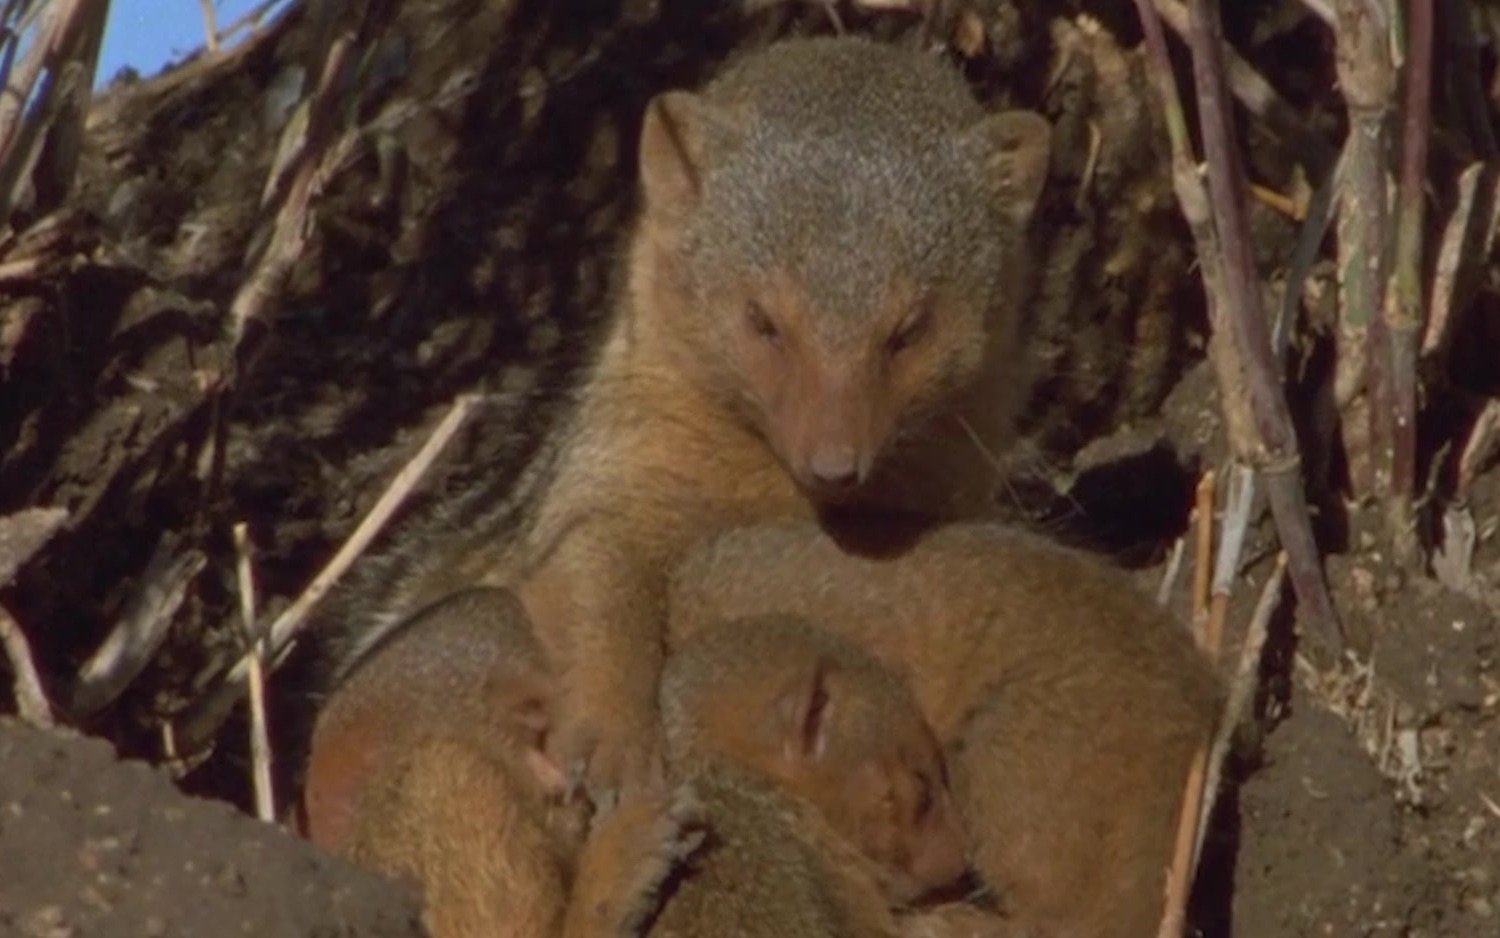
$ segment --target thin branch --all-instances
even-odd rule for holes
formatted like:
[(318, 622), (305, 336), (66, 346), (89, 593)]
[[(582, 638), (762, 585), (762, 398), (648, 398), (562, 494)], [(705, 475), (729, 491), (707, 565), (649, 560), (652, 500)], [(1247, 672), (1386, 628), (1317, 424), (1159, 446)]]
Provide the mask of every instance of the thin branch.
[(1212, 469), (1202, 475), (1195, 491), (1195, 561), (1192, 601), (1191, 620), (1196, 635), (1201, 636), (1208, 616), (1212, 563), (1213, 539), (1213, 525), (1216, 500), (1216, 475)]
[(1387, 490), (1391, 438), (1388, 334), (1382, 314), (1386, 284), (1388, 222), (1385, 162), (1387, 146), (1386, 124), (1395, 95), (1395, 74), (1389, 59), (1388, 31), (1381, 7), (1375, 0), (1335, 0), (1338, 17), (1336, 62), (1339, 84), (1348, 106), (1350, 127), (1346, 154), (1347, 168), (1338, 233), (1338, 271), (1342, 292), (1341, 304), (1342, 340), (1339, 355), (1347, 368), (1354, 368), (1363, 343), (1363, 368), (1370, 415), (1370, 477), (1353, 479), (1358, 496)]
[[(1225, 76), (1234, 95), (1249, 111), (1261, 119), (1270, 133), (1284, 143), (1288, 152), (1303, 163), (1312, 177), (1317, 178), (1327, 174), (1336, 157), (1336, 151), (1324, 138), (1309, 127), (1301, 114), (1281, 97), (1271, 85), (1254, 68), (1227, 45), (1222, 51)], [(1182, 0), (1153, 0), (1156, 9), (1172, 31), (1185, 40), (1189, 38), (1191, 18), (1188, 7)]]
[(290, 180), (263, 247), (250, 275), (240, 287), (230, 304), (230, 337), (235, 346), (240, 346), (250, 323), (260, 319), (263, 313), (279, 296), (293, 265), (302, 255), (308, 232), (308, 213), (323, 156), (332, 138), (331, 129), (345, 86), (345, 72), (353, 66), (356, 31), (350, 28), (336, 37), (330, 48), (318, 84), (308, 104), (308, 118), (302, 128), (305, 132), (298, 155), (291, 161), (288, 171)]
[(1185, 552), (1187, 540), (1185, 536), (1179, 536), (1174, 542), (1156, 597), (1159, 605), (1167, 606), (1177, 579)]
[(1500, 400), (1491, 399), (1484, 407), (1475, 423), (1468, 439), (1463, 446), (1458, 461), (1458, 477), (1456, 493), (1459, 498), (1466, 498), (1470, 495), (1474, 480), (1500, 446)]
[[(108, 0), (59, 0), (48, 23), (0, 98), (0, 201), (0, 224), (8, 220), (24, 178), (36, 160), (53, 128), (53, 123), (69, 98), (76, 103), (87, 100), (91, 70), (78, 63), (70, 69), (64, 67), (71, 61), (96, 57), (109, 7)], [(23, 118), (44, 69), (49, 77), (36, 98), (30, 119)], [(81, 133), (83, 112), (74, 113), (74, 133)]]
[(1410, 0), (1409, 37), (1406, 60), (1406, 93), (1393, 284), (1384, 309), (1391, 358), (1389, 363), (1391, 423), (1389, 482), (1386, 506), (1387, 531), (1396, 561), (1409, 564), (1417, 560), (1419, 549), (1412, 506), (1416, 485), (1416, 373), (1417, 351), (1424, 319), (1423, 310), (1422, 258), (1429, 135), (1431, 131), (1431, 85), (1433, 24), (1433, 0)]
[(74, 719), (83, 719), (97, 712), (118, 697), (149, 663), (164, 640), (191, 581), (205, 565), (206, 557), (198, 550), (189, 550), (178, 553), (163, 545), (154, 555), (118, 625), (80, 669), (69, 708)]
[(0, 95), (0, 162), (7, 160), (11, 151), (17, 125), (48, 60), (60, 43), (61, 37), (87, 0), (57, 0), (51, 6), (51, 15), (41, 33), (36, 39), (18, 68), (11, 72), (7, 83)]
[[(278, 664), (295, 636), (313, 609), (375, 538), (407, 498), (474, 409), (486, 400), (482, 394), (466, 394), (458, 397), (422, 447), (398, 473), (360, 524), (294, 603), (274, 621), (264, 635), (268, 652)], [(233, 680), (240, 680), (249, 661), (243, 659), (230, 675)]]
[(256, 618), (256, 592), (247, 524), (240, 522), (233, 527), (233, 537), (237, 559), (236, 568), (242, 627), (251, 644), (252, 655), (248, 674), (249, 708), (251, 716), (250, 745), (252, 760), (252, 778), (258, 818), (271, 823), (276, 817), (274, 792), (271, 769), (272, 755), (266, 717), (263, 658), (264, 642), (253, 634)]
[(0, 645), (4, 650), (14, 676), (14, 696), (18, 713), (21, 719), (35, 727), (50, 728), (56, 725), (53, 711), (36, 667), (23, 629), (6, 608), (0, 605)]
[(1492, 226), (1482, 239), (1476, 241), (1477, 226), (1486, 213), (1479, 211), (1481, 201), (1492, 205), (1493, 195), (1487, 192), (1481, 200), (1479, 193), (1481, 179), (1487, 177), (1493, 182), (1494, 174), (1485, 164), (1475, 162), (1465, 167), (1457, 177), (1455, 205), (1442, 231), (1428, 303), (1428, 316), (1419, 354), (1431, 358), (1446, 352), (1450, 343), (1454, 311), (1467, 301), (1473, 290), (1475, 275), (1488, 255), (1493, 233)]
[[(1151, 0), (1136, 0), (1149, 56), (1148, 74), (1161, 99), (1171, 147), (1174, 189), (1195, 241), (1214, 330), (1210, 338), (1210, 357), (1214, 364), (1229, 434), (1237, 456), (1266, 474), (1269, 499), (1283, 545), (1291, 558), (1292, 578), (1316, 635), (1331, 649), (1342, 649), (1342, 631), (1326, 584), (1311, 527), (1289, 418), (1275, 375), (1265, 317), (1254, 307), (1226, 313), (1224, 306), (1248, 291), (1229, 289), (1225, 263), (1248, 262), (1248, 236), (1238, 195), (1243, 189), (1237, 163), (1224, 164), (1229, 134), (1224, 122), (1228, 116), (1221, 85), (1213, 80), (1204, 81), (1201, 109), (1206, 138), (1213, 138), (1209, 179), (1216, 182), (1216, 204), (1219, 191), (1227, 191), (1226, 203), (1238, 222), (1215, 229), (1207, 195), (1192, 160), (1183, 116), (1159, 19)], [(1209, 29), (1202, 26), (1202, 15), (1195, 15), (1194, 58), (1200, 60), (1199, 47), (1205, 47), (1203, 68), (1194, 69), (1209, 78), (1213, 70), (1217, 19)], [(1268, 446), (1258, 425), (1268, 422), (1281, 433), (1275, 440), (1291, 446), (1289, 451)], [(1240, 250), (1220, 255), (1225, 231), (1238, 235)], [(1245, 342), (1246, 333), (1260, 338), (1259, 344)], [(1238, 276), (1242, 283), (1250, 278), (1248, 267)], [(1268, 414), (1263, 405), (1267, 398), (1275, 405)], [(1236, 328), (1223, 329), (1225, 315)], [(1253, 393), (1240, 392), (1247, 384)]]
[(69, 518), (67, 510), (56, 508), (33, 508), (0, 517), (0, 588), (8, 586), (16, 574), (55, 534)]
[(1230, 595), (1239, 570), (1245, 534), (1248, 528), (1255, 497), (1255, 472), (1247, 466), (1237, 463), (1231, 472), (1226, 492), (1220, 543), (1217, 551), (1208, 618), (1207, 648), (1213, 658), (1218, 659), (1224, 646), (1224, 636)]
[(1248, 715), (1259, 681), (1259, 670), (1264, 648), (1269, 634), (1269, 623), (1279, 602), (1287, 568), (1287, 554), (1283, 551), (1278, 554), (1274, 568), (1260, 595), (1247, 627), (1245, 639), (1241, 647), (1236, 671), (1231, 683), (1225, 706), (1209, 754), (1202, 806), (1194, 855), (1194, 866), (1201, 855), (1203, 841), (1217, 800), (1223, 769), (1235, 731)]
[(1173, 860), (1168, 874), (1164, 899), (1164, 912), (1157, 938), (1182, 938), (1190, 889), (1194, 875), (1194, 851), (1198, 838), (1198, 820), (1204, 799), (1207, 747), (1206, 743), (1195, 752), (1185, 783), (1174, 847)]
[[(1195, 846), (1198, 841), (1199, 819), (1205, 796), (1206, 767), (1211, 739), (1205, 739), (1196, 750), (1184, 783), (1173, 856), (1165, 887), (1164, 910), (1157, 938), (1182, 938), (1187, 904), (1196, 869)], [(1215, 501), (1215, 473), (1211, 470), (1204, 473), (1195, 491), (1195, 570), (1192, 603), (1193, 636), (1197, 645), (1211, 665), (1216, 664), (1216, 655), (1211, 646), (1208, 620), (1210, 576), (1213, 565), (1213, 520)]]
[(268, 13), (279, 4), (287, 2), (287, 0), (265, 0), (219, 31), (219, 36), (222, 41), (227, 41), (240, 31), (258, 26)]
[(1251, 450), (1237, 454), (1264, 475), (1280, 539), (1290, 558), (1292, 579), (1311, 624), (1324, 644), (1335, 651), (1342, 648), (1342, 630), (1326, 584), (1317, 547), (1312, 533), (1300, 467), (1300, 456), (1270, 339), (1251, 250), (1244, 200), (1245, 182), (1237, 151), (1232, 146), (1232, 114), (1223, 85), (1219, 54), (1223, 43), (1216, 4), (1194, 0), (1190, 33), (1200, 115), (1218, 245), (1223, 252), (1222, 303), (1213, 303), (1216, 329), (1228, 324), (1248, 389), (1257, 438)]
[[(484, 395), (466, 394), (457, 398), (421, 448), (400, 470), (365, 517), (294, 603), (259, 635), (272, 669), (280, 665), (290, 650), (291, 644), (317, 604), (336, 584), (345, 572), (368, 547), (407, 498), (473, 409), (489, 399)], [(248, 679), (255, 653), (251, 652), (243, 656), (220, 681), (218, 686), (197, 701), (191, 711), (179, 721), (177, 736), (186, 748), (191, 749), (212, 737), (238, 698), (242, 684)]]
[(205, 25), (206, 47), (209, 52), (217, 51), (220, 37), (217, 27), (215, 10), (213, 0), (200, 0), (200, 6)]

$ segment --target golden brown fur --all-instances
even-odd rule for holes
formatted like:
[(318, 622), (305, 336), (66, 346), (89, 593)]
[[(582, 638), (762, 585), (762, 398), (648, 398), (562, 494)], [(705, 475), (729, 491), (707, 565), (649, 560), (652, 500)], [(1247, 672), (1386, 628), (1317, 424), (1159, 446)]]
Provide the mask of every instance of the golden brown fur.
[(558, 671), (563, 694), (549, 746), (564, 765), (583, 768), (595, 797), (660, 777), (660, 730), (654, 702), (661, 662), (666, 570), (689, 543), (724, 526), (760, 520), (813, 517), (834, 504), (854, 511), (896, 506), (934, 516), (963, 517), (988, 511), (995, 482), (994, 454), (1006, 450), (1025, 379), (1019, 337), (1020, 297), (1028, 270), (1023, 232), (1046, 176), (1049, 130), (1037, 114), (984, 112), (952, 68), (920, 52), (846, 38), (787, 41), (744, 57), (701, 93), (671, 92), (651, 102), (640, 138), (642, 209), (628, 253), (623, 291), (609, 333), (556, 450), (549, 452), (535, 503), (481, 517), (472, 530), (402, 548), (411, 564), (366, 630), (371, 635), (455, 590), (480, 585), (513, 587)]
[[(423, 887), (425, 923), (436, 938), (495, 936), (584, 938), (641, 934), (668, 892), (666, 922), (651, 934), (721, 934), (742, 915), (753, 916), (756, 934), (819, 934), (861, 936), (896, 927), (890, 906), (954, 884), (967, 869), (940, 748), (907, 688), (867, 653), (822, 629), (783, 619), (723, 623), (702, 630), (668, 661), (661, 690), (674, 766), (688, 784), (629, 795), (583, 834), (585, 815), (564, 799), (564, 779), (542, 751), (557, 691), (519, 602), (505, 590), (479, 589), (456, 594), (389, 635), (334, 693), (315, 728), (304, 800), (305, 831), (314, 842), (373, 869), (414, 879)], [(673, 875), (699, 844), (705, 825), (713, 832), (698, 868), (673, 888)], [(736, 905), (758, 889), (778, 894), (787, 879), (797, 885), (773, 902)]]
[(677, 572), (670, 605), (674, 641), (721, 619), (777, 613), (804, 617), (857, 640), (906, 677), (948, 753), (955, 793), (976, 866), (1021, 928), (1037, 935), (1134, 938), (1155, 933), (1181, 793), (1191, 756), (1213, 726), (1218, 700), (1216, 682), (1182, 627), (1134, 588), (1124, 575), (1091, 558), (992, 524), (974, 522), (933, 527), (888, 522), (844, 525), (840, 542), (810, 523), (785, 523), (725, 532), (696, 549)]

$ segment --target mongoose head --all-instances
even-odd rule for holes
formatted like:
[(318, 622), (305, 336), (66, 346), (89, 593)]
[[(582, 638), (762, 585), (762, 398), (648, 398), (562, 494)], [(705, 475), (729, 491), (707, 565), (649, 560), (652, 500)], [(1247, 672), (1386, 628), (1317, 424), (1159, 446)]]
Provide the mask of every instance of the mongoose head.
[(967, 870), (963, 839), (949, 790), (942, 750), (905, 684), (871, 656), (828, 631), (790, 617), (768, 616), (720, 623), (701, 630), (669, 657), (662, 682), (662, 708), (672, 760), (679, 766), (699, 760), (724, 760), (761, 774), (816, 808), (836, 831), (873, 863), (885, 890), (895, 902), (908, 902), (958, 882)]
[[(1025, 273), (1024, 233), (1046, 177), (1051, 127), (1034, 112), (986, 112), (951, 67), (924, 53), (858, 39), (788, 40), (746, 57), (701, 93), (671, 92), (656, 97), (646, 112), (640, 147), (643, 208), (629, 285), (635, 308), (665, 311), (663, 331), (679, 347), (681, 367), (755, 428), (803, 489), (820, 502), (849, 501), (901, 439), (917, 439), (930, 424), (953, 418), (954, 409), (999, 369), (1021, 370), (1017, 331)], [(1020, 401), (995, 400), (995, 408), (1014, 408)]]

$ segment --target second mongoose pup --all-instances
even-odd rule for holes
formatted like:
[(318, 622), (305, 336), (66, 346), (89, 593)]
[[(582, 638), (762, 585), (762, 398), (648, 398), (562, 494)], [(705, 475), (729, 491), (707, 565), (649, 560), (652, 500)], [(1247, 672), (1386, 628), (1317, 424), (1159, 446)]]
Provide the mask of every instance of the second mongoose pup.
[(350, 616), (340, 673), (389, 627), (457, 589), (478, 585), (509, 586), (519, 594), (556, 669), (563, 696), (548, 746), (570, 771), (581, 770), (596, 799), (662, 773), (656, 686), (660, 672), (666, 571), (687, 544), (724, 525), (760, 520), (899, 508), (937, 517), (965, 517), (989, 511), (996, 482), (995, 454), (1006, 452), (1026, 383), (1020, 335), (1024, 291), (1030, 278), (1025, 231), (1047, 175), (1050, 127), (1034, 112), (987, 112), (952, 65), (916, 49), (847, 37), (787, 40), (744, 55), (700, 92), (672, 91), (654, 98), (645, 115), (639, 143), (641, 208), (624, 262), (622, 287), (608, 332), (556, 441), (525, 474), (522, 488), (505, 504), (457, 506), (377, 568), (388, 583), (370, 582), (372, 615)]
[(702, 629), (669, 657), (661, 690), (661, 708), (675, 775), (683, 775), (704, 762), (730, 763), (754, 772), (821, 812), (828, 825), (878, 868), (885, 893), (897, 902), (912, 902), (934, 889), (955, 884), (966, 871), (962, 835), (951, 802), (944, 757), (910, 690), (890, 669), (850, 641), (796, 619), (774, 615), (753, 620), (732, 620)]
[(944, 746), (973, 862), (1018, 927), (1036, 935), (1139, 938), (1158, 926), (1181, 796), (1191, 758), (1215, 725), (1218, 684), (1184, 628), (1118, 571), (1095, 559), (993, 523), (909, 524), (890, 519), (843, 524), (836, 537), (812, 523), (767, 524), (724, 532), (692, 551), (675, 573), (670, 609), (674, 642), (722, 619), (771, 614), (801, 616), (857, 641), (907, 679)]
[(973, 935), (1007, 935), (1007, 922), (979, 912), (958, 918), (951, 907), (905, 909), (905, 903), (960, 880), (966, 867), (951, 808), (942, 755), (910, 692), (891, 671), (850, 641), (793, 618), (775, 616), (719, 623), (698, 630), (669, 655), (662, 678), (661, 703), (671, 775), (701, 798), (708, 821), (708, 841), (662, 895), (662, 909), (649, 928), (652, 938), (705, 938), (727, 934), (747, 938), (854, 938), (959, 935), (955, 923), (985, 925)]

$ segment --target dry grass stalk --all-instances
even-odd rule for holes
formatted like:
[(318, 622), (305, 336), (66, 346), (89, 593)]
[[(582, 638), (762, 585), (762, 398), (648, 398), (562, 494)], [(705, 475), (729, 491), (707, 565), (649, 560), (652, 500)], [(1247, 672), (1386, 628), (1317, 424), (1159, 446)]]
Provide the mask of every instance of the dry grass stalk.
[(236, 568), (242, 627), (252, 646), (248, 678), (248, 704), (251, 716), (250, 741), (252, 780), (258, 818), (271, 823), (276, 817), (274, 791), (271, 772), (272, 754), (267, 726), (264, 685), (264, 642), (253, 634), (256, 615), (256, 592), (247, 524), (240, 522), (233, 527), (233, 535), (237, 561)]
[(1163, 606), (1169, 605), (1171, 594), (1176, 582), (1184, 555), (1187, 541), (1186, 536), (1179, 536), (1174, 542), (1156, 597), (1159, 604)]
[[(1343, 649), (1342, 629), (1324, 578), (1319, 550), (1313, 537), (1301, 474), (1300, 455), (1283, 391), (1251, 254), (1244, 201), (1246, 186), (1236, 152), (1232, 148), (1231, 110), (1223, 84), (1220, 54), (1222, 43), (1216, 8), (1199, 0), (1190, 6), (1194, 69), (1213, 209), (1192, 158), (1187, 132), (1159, 18), (1151, 1), (1137, 0), (1148, 51), (1149, 75), (1162, 100), (1171, 144), (1174, 188), (1198, 249), (1214, 332), (1210, 347), (1236, 459), (1251, 465), (1264, 479), (1280, 539), (1290, 558), (1290, 572), (1308, 622), (1322, 644), (1335, 651)], [(1235, 419), (1238, 410), (1249, 410), (1249, 419)]]
[(487, 399), (482, 395), (468, 394), (459, 396), (419, 450), (395, 476), (375, 504), (334, 555), (297, 598), (269, 627), (257, 634), (263, 654), (258, 656), (255, 649), (241, 657), (214, 689), (200, 697), (176, 725), (180, 747), (190, 752), (211, 742), (239, 696), (257, 658), (269, 660), (272, 670), (281, 663), (314, 608), (372, 543), (475, 408)]
[(1273, 570), (1262, 590), (1246, 630), (1235, 673), (1231, 681), (1225, 706), (1209, 752), (1203, 798), (1193, 853), (1194, 869), (1201, 857), (1203, 843), (1219, 792), (1223, 770), (1235, 732), (1248, 715), (1259, 683), (1259, 669), (1269, 632), (1270, 621), (1277, 607), (1285, 579), (1287, 559), (1284, 551), (1279, 553)]
[(163, 544), (149, 562), (118, 624), (79, 670), (69, 708), (74, 719), (83, 719), (97, 712), (119, 697), (153, 658), (166, 636), (189, 585), (206, 563), (205, 554), (193, 549), (179, 551)]
[(0, 605), (0, 643), (10, 664), (14, 682), (13, 692), (18, 714), (22, 720), (34, 726), (48, 728), (55, 725), (53, 711), (33, 659), (24, 631), (8, 610)]
[[(1390, 419), (1389, 340), (1383, 315), (1389, 236), (1385, 161), (1388, 145), (1386, 125), (1395, 100), (1396, 74), (1389, 57), (1388, 26), (1379, 4), (1366, 0), (1335, 0), (1338, 17), (1336, 63), (1339, 81), (1349, 113), (1350, 129), (1346, 144), (1346, 173), (1338, 226), (1338, 273), (1341, 286), (1339, 364), (1346, 373), (1362, 375), (1370, 421), (1366, 471), (1352, 474), (1356, 495), (1364, 497), (1389, 489)], [(1359, 460), (1363, 448), (1346, 429), (1346, 448)]]
[[(0, 100), (0, 223), (7, 223), (34, 166), (38, 209), (45, 212), (61, 203), (69, 192), (82, 143), (83, 127), (109, 7), (109, 0), (61, 0), (47, 8), (51, 14), (18, 71), (12, 72)], [(32, 101), (43, 71), (50, 77)], [(45, 153), (47, 160), (38, 166), (38, 160)]]
[[(294, 603), (273, 622), (262, 637), (274, 663), (279, 663), (293, 639), (315, 606), (332, 588), (352, 564), (366, 549), (408, 497), (475, 408), (485, 401), (484, 395), (466, 394), (457, 398), (421, 448), (401, 469), (350, 536)], [(246, 655), (231, 673), (231, 679), (237, 681), (244, 678), (251, 657)]]
[(1424, 320), (1422, 272), (1428, 149), (1431, 126), (1431, 81), (1434, 20), (1433, 0), (1410, 0), (1405, 78), (1406, 91), (1392, 288), (1387, 295), (1383, 315), (1389, 353), (1389, 466), (1381, 475), (1389, 482), (1385, 497), (1387, 532), (1396, 561), (1409, 565), (1419, 560), (1420, 550), (1413, 509), (1416, 486), (1416, 415), (1418, 347)]
[[(1321, 177), (1331, 170), (1337, 155), (1321, 136), (1309, 127), (1301, 114), (1281, 97), (1267, 80), (1232, 49), (1227, 48), (1223, 50), (1225, 66), (1225, 77), (1235, 97), (1264, 123), (1267, 130), (1285, 144), (1287, 151), (1303, 162), (1310, 176)], [(1164, 22), (1180, 37), (1188, 40), (1191, 18), (1188, 7), (1182, 0), (1153, 0), (1155, 8)]]
[(213, 52), (219, 48), (220, 35), (217, 26), (214, 0), (199, 0), (205, 27), (205, 44), (208, 51)]
[(271, 232), (252, 270), (231, 301), (229, 330), (232, 341), (238, 347), (242, 342), (249, 324), (260, 319), (280, 296), (290, 270), (305, 248), (308, 230), (308, 214), (323, 156), (332, 139), (332, 125), (346, 85), (346, 71), (354, 65), (356, 35), (350, 30), (339, 35), (331, 45), (318, 84), (308, 105), (308, 115), (300, 148), (287, 170), (289, 181), (282, 190), (283, 196), (272, 223)]
[(1216, 501), (1216, 473), (1209, 469), (1201, 477), (1195, 491), (1195, 560), (1192, 602), (1192, 619), (1195, 635), (1202, 635), (1202, 625), (1207, 621), (1212, 566), (1211, 559), (1213, 548), (1213, 519)]
[[(49, 727), (55, 724), (53, 711), (34, 661), (24, 630), (7, 609), (0, 605), (0, 645), (11, 665), (17, 711), (23, 720), (37, 726)], [(65, 510), (53, 508), (32, 508), (0, 518), (0, 588), (7, 586), (16, 574), (52, 537), (69, 517)]]
[[(1185, 781), (1173, 858), (1166, 882), (1163, 915), (1157, 938), (1182, 938), (1188, 899), (1195, 873), (1195, 848), (1199, 838), (1199, 821), (1205, 797), (1206, 770), (1210, 741), (1205, 739), (1196, 752)], [(1209, 607), (1209, 589), (1212, 566), (1213, 522), (1215, 499), (1214, 473), (1210, 470), (1203, 475), (1197, 486), (1194, 512), (1196, 543), (1192, 604), (1193, 633), (1198, 646), (1212, 662), (1214, 654), (1209, 645), (1208, 613)]]

